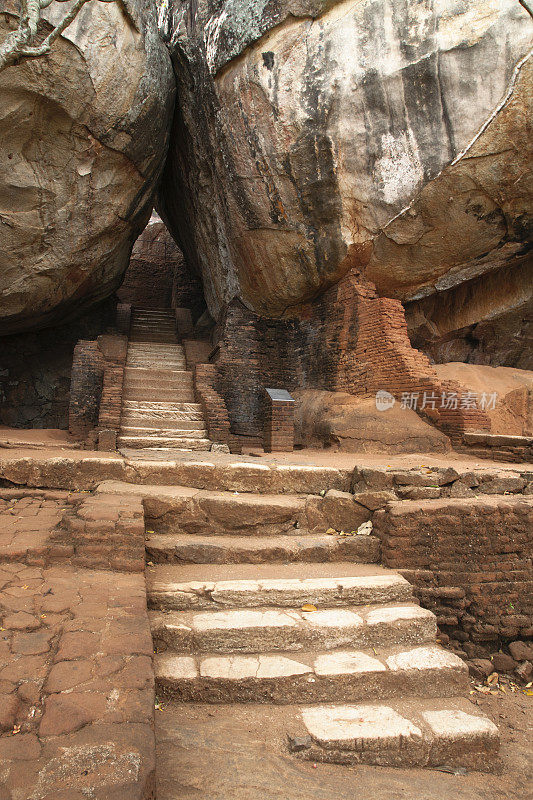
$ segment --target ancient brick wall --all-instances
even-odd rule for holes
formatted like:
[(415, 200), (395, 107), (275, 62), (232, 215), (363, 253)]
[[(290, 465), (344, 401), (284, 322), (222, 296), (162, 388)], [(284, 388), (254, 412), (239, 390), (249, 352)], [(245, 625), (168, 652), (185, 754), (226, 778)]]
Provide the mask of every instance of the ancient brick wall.
[[(69, 417), (69, 430), (72, 435), (85, 440), (93, 447), (99, 430), (118, 431), (120, 424), (124, 368), (127, 352), (127, 337), (114, 333), (105, 333), (95, 341), (79, 341), (75, 348), (72, 369)], [(111, 440), (108, 436), (99, 449), (115, 449), (109, 445)]]
[(533, 496), (516, 497), (496, 495), (465, 499), (444, 499), (394, 503), (373, 515), (374, 527), (382, 542), (382, 559), (385, 566), (397, 569), (416, 587), (416, 592), (422, 604), (436, 613), (440, 628), (445, 638), (471, 658), (498, 649), (500, 642), (533, 636)]
[(74, 349), (71, 377), (70, 392), (69, 421), (69, 432), (77, 438), (84, 439), (98, 423), (100, 403), (102, 392), (105, 361), (96, 341), (80, 340)]
[(263, 429), (263, 391), (265, 387), (293, 390), (309, 388), (346, 392), (365, 397), (374, 396), (379, 389), (390, 392), (399, 401), (404, 394), (417, 399), (417, 411), (426, 403), (423, 413), (458, 442), (464, 429), (490, 430), (488, 416), (477, 408), (443, 407), (442, 397), (461, 396), (462, 387), (458, 384), (439, 380), (427, 357), (410, 346), (402, 304), (397, 300), (378, 298), (372, 285), (354, 271), (314, 301), (294, 309), (292, 319), (266, 319), (253, 314), (236, 300), (229, 305), (215, 332), (218, 348), (214, 357), (219, 377), (217, 387), (226, 400), (232, 429), (237, 434), (255, 438)]
[(230, 431), (230, 423), (226, 406), (224, 400), (217, 391), (215, 387), (217, 375), (215, 365), (199, 363), (194, 367), (194, 387), (196, 399), (201, 405), (208, 431), (208, 436), (211, 441), (230, 445), (232, 438)]

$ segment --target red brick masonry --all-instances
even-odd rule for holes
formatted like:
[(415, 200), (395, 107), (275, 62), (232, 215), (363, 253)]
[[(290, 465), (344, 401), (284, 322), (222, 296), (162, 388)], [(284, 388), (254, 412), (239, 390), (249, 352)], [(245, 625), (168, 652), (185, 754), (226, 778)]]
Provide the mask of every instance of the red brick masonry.
[(452, 637), (454, 646), (463, 650), (466, 656), (472, 658), (484, 653), (489, 643), (533, 636), (533, 496), (507, 496), (497, 495), (463, 499), (452, 498), (411, 502), (394, 502), (374, 515), (375, 532), (381, 537), (383, 565), (399, 570), (416, 587), (421, 603), (436, 613), (441, 630)]

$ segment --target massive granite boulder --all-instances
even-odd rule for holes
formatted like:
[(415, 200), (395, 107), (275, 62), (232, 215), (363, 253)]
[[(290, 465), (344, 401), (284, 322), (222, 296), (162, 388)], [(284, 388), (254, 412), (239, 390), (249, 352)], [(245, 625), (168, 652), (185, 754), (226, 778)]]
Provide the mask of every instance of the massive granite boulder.
[[(532, 144), (527, 125), (532, 66), (528, 58), (533, 24), (519, 0), (417, 0), (211, 0), (175, 3), (161, 23), (169, 38), (178, 81), (179, 106), (161, 193), (160, 208), (190, 263), (202, 274), (209, 309), (214, 317), (236, 295), (249, 307), (266, 316), (289, 314), (294, 306), (315, 296), (355, 267), (376, 283), (379, 294), (413, 304), (503, 269), (523, 278), (527, 237), (532, 215), (531, 189), (527, 176)], [(468, 324), (516, 309), (521, 316), (531, 292), (523, 289), (527, 279), (508, 298), (503, 289), (493, 310), (489, 300), (473, 308)], [(435, 302), (424, 319), (431, 327)], [(437, 339), (455, 332), (436, 332)]]
[[(11, 66), (0, 74), (0, 335), (60, 322), (115, 290), (127, 265), (132, 244), (150, 216), (155, 186), (165, 160), (174, 96), (174, 80), (170, 58), (157, 30), (155, 1), (129, 0), (125, 3), (103, 3), (87, 2), (73, 23), (55, 43), (49, 56)], [(0, 40), (17, 25), (16, 5), (10, 0), (0, 0)], [(40, 31), (44, 34), (66, 14), (67, 4), (54, 2), (44, 11)]]

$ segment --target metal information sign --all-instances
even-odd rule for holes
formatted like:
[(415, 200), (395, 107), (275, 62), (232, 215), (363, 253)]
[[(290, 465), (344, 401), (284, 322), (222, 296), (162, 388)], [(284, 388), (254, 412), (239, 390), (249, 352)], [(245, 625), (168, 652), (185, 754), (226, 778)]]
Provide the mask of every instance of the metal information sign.
[(274, 401), (281, 401), (294, 402), (294, 398), (290, 395), (288, 391), (281, 389), (276, 389), (266, 388), (266, 391), (270, 397)]

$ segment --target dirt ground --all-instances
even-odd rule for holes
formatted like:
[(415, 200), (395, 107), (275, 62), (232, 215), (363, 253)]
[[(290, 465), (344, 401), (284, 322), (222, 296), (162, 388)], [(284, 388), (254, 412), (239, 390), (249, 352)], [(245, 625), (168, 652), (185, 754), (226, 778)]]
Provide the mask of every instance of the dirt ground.
[(157, 800), (531, 800), (533, 796), (533, 773), (532, 698), (521, 694), (499, 694), (495, 696), (475, 695), (477, 705), (499, 725), (502, 739), (501, 763), (496, 774), (473, 772), (457, 775), (435, 770), (362, 767), (351, 768), (300, 761), (286, 750), (285, 737), (298, 711), (296, 707), (248, 706), (217, 706), (171, 703), (156, 713), (157, 757)]

